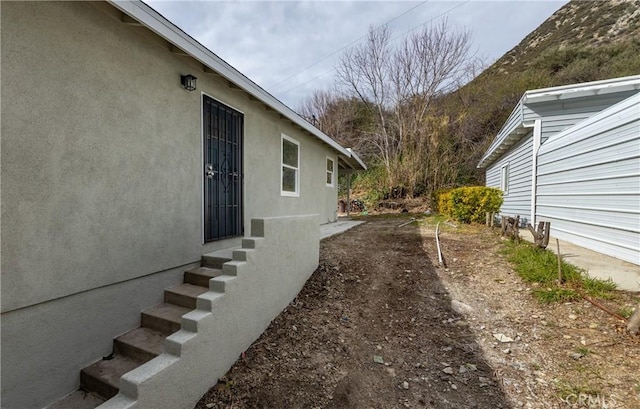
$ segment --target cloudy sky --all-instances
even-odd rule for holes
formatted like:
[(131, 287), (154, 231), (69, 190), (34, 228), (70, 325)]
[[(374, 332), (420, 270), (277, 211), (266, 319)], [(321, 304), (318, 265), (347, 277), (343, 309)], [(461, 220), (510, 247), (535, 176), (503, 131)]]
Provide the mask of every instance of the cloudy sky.
[(553, 0), (541, 1), (413, 1), (185, 1), (145, 0), (148, 4), (187, 33), (293, 109), (298, 109), (302, 102), (316, 89), (330, 88), (334, 81), (334, 68), (343, 49), (354, 44), (366, 34), (369, 27), (389, 24), (396, 42), (401, 40), (406, 34), (427, 24), (447, 17), (450, 27), (470, 30), (473, 38), (473, 48), (486, 62), (493, 62), (517, 44), (566, 2)]

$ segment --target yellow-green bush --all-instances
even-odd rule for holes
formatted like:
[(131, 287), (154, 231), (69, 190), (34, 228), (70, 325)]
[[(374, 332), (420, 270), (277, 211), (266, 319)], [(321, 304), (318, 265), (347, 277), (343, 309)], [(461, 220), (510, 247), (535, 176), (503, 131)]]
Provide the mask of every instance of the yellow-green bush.
[(441, 214), (448, 215), (451, 213), (451, 189), (438, 189), (433, 192), (432, 199), (432, 206), (435, 211)]
[(479, 186), (457, 188), (445, 193), (441, 193), (438, 198), (438, 204), (439, 212), (448, 216), (462, 223), (485, 222), (485, 216), (487, 212), (498, 212), (503, 202), (502, 191), (494, 188)]

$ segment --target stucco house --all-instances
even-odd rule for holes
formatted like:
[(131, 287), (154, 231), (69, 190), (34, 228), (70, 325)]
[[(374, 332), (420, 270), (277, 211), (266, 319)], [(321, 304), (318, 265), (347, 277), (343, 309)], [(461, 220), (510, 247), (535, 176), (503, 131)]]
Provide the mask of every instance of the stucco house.
[(486, 185), (499, 188), (504, 192), (504, 202), (500, 214), (512, 216), (520, 215), (523, 223), (551, 222), (551, 236), (640, 266), (640, 75), (529, 91), (524, 94), (477, 166), (486, 169)]
[(145, 4), (137, 1), (91, 2), (1, 2), (1, 30), (2, 322), (2, 408), (42, 408), (83, 386), (98, 382), (93, 375), (118, 362), (121, 369), (101, 387), (108, 399), (103, 408), (191, 408), (201, 394), (221, 375), (294, 297), (318, 264), (319, 225), (336, 221), (337, 177), (340, 171), (366, 168), (355, 152), (345, 149)]

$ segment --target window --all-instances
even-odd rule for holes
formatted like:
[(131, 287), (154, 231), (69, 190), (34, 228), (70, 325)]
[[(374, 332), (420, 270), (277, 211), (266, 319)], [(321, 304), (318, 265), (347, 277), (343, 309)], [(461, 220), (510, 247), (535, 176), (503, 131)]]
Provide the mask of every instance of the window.
[(508, 193), (508, 189), (509, 169), (509, 164), (507, 164), (502, 166), (501, 171), (501, 175), (500, 188), (506, 196)]
[(329, 188), (334, 186), (334, 160), (328, 157), (327, 156), (326, 165), (326, 184)]
[(282, 148), (281, 157), (282, 161), (281, 168), (281, 196), (299, 196), (299, 143), (295, 140), (283, 134), (282, 137)]

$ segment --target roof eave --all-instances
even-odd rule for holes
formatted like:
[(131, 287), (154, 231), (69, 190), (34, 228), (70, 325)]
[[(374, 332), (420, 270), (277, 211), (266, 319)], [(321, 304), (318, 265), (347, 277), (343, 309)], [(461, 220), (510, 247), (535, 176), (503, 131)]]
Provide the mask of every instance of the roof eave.
[(520, 123), (508, 133), (502, 142), (494, 149), (489, 153), (485, 154), (477, 166), (478, 169), (486, 169), (512, 147), (522, 140), (522, 138), (530, 132), (530, 125), (524, 123)]
[(623, 77), (591, 82), (526, 91), (523, 97), (523, 103), (528, 104), (570, 99), (596, 95), (602, 95), (640, 89), (640, 75)]
[[(505, 151), (503, 146), (507, 138), (509, 138), (512, 132), (523, 126), (523, 96), (516, 105), (498, 133), (496, 135), (488, 149), (486, 150), (476, 168), (482, 169), (487, 167), (493, 163), (499, 156), (496, 152), (500, 149), (500, 154)], [(515, 118), (515, 123), (510, 123), (514, 120)], [(503, 134), (506, 137), (502, 138)]]
[(346, 150), (350, 153), (350, 157), (348, 161), (347, 161), (352, 169), (357, 170), (367, 170), (367, 167), (363, 160), (360, 158), (352, 148), (346, 148)]

